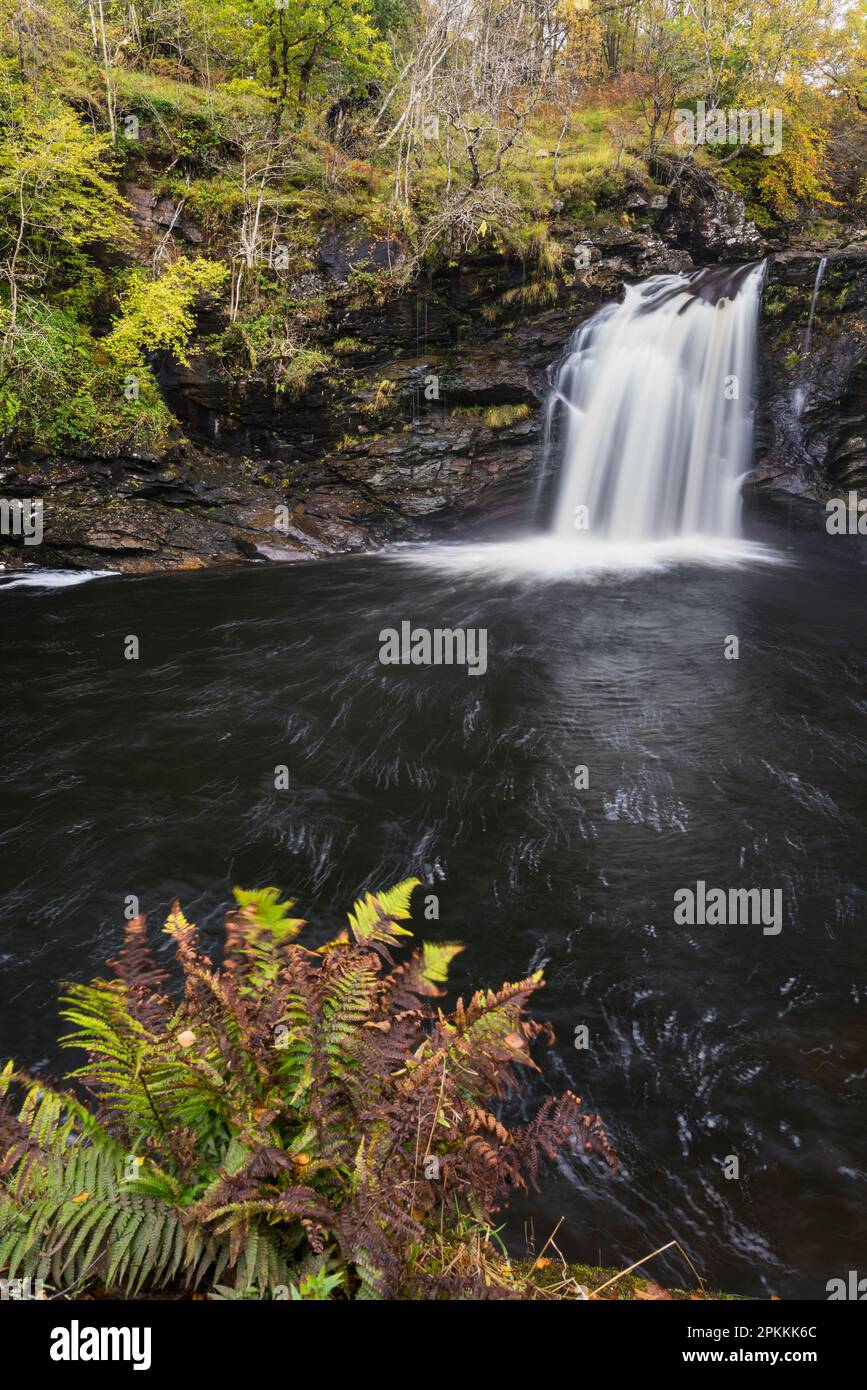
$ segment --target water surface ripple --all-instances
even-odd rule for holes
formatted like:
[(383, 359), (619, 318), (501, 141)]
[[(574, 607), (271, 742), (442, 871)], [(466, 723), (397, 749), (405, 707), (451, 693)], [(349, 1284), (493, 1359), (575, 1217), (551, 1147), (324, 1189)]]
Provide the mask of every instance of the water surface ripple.
[[(48, 593), (33, 587), (0, 594), (4, 639), (0, 900), (1, 1054), (56, 1071), (56, 982), (91, 975), (115, 948), (125, 895), (136, 894), (156, 925), (175, 893), (215, 945), (231, 885), (279, 884), (295, 892), (317, 938), (361, 891), (418, 872), (441, 897), (441, 921), (417, 929), (468, 943), (455, 981), (464, 990), (545, 967), (548, 984), (538, 1008), (554, 1021), (559, 1040), (531, 1085), (531, 1101), (569, 1085), (604, 1116), (624, 1167), (615, 1179), (584, 1160), (562, 1162), (541, 1193), (517, 1204), (509, 1226), (518, 1249), (529, 1227), (541, 1244), (562, 1215), (558, 1244), (569, 1257), (625, 1264), (676, 1237), (710, 1283), (740, 1293), (824, 1298), (826, 1280), (864, 1266), (866, 1229), (864, 1111), (867, 1076), (865, 615), (863, 555), (844, 538), (794, 536), (766, 525), (755, 538), (792, 563), (714, 567), (663, 563), (644, 573), (530, 578), (406, 555), (344, 558), (302, 566), (97, 582)], [(786, 922), (778, 938), (751, 927), (678, 927), (672, 920), (673, 892), (702, 878), (710, 884), (782, 888)], [(380, 666), (378, 632), (407, 618), (419, 626), (474, 626), (488, 629), (488, 672)], [(689, 1277), (680, 1257), (653, 1266), (659, 1279)], [(740, 1156), (741, 1179), (727, 1182), (721, 1169), (728, 1154)], [(139, 635), (141, 660), (123, 660), (123, 638)], [(722, 659), (726, 635), (740, 636), (740, 661)], [(275, 765), (288, 765), (291, 790), (274, 790)], [(570, 1045), (577, 1024), (590, 1028), (589, 1051)], [(590, 789), (575, 791), (573, 769), (588, 766)]]

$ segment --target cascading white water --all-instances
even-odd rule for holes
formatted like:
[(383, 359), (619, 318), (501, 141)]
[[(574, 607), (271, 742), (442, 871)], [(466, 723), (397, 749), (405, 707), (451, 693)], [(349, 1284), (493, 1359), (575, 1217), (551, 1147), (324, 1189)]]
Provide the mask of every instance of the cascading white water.
[(765, 268), (765, 264), (710, 268), (688, 275), (659, 275), (626, 290), (624, 302), (601, 309), (575, 332), (567, 354), (553, 374), (547, 406), (544, 463), (538, 478), (535, 514), (538, 526), (554, 480), (557, 489), (548, 529), (504, 540), (412, 547), (404, 554), (415, 563), (443, 571), (544, 581), (572, 577), (588, 583), (686, 564), (787, 563), (783, 553), (740, 536), (740, 488), (751, 465), (753, 384), (757, 326)]
[[(819, 291), (822, 283), (827, 265), (827, 256), (822, 256), (819, 261), (813, 288), (802, 357), (802, 362), (806, 366), (810, 359), (812, 333)], [(806, 400), (806, 386), (801, 382), (794, 391), (794, 405), (796, 417), (801, 417)]]
[(739, 533), (741, 479), (750, 467), (752, 436), (751, 400), (757, 322), (764, 272), (764, 265), (707, 270), (691, 275), (660, 275), (627, 289), (622, 303), (603, 308), (578, 329), (555, 377), (548, 402), (547, 449), (559, 458), (559, 483), (551, 530), (561, 540), (647, 541), (689, 537), (736, 537)]
[(822, 256), (819, 261), (812, 294), (804, 350), (805, 359), (810, 356), (812, 333), (818, 296), (827, 266), (827, 256)]

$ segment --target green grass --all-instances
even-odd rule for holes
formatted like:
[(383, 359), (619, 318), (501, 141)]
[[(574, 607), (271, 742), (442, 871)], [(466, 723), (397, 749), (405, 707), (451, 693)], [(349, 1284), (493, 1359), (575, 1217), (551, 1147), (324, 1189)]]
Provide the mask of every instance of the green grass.
[(112, 71), (118, 97), (118, 108), (136, 109), (140, 107), (172, 117), (208, 118), (216, 106), (225, 107), (225, 98), (220, 98), (218, 89), (210, 94), (201, 88), (166, 76), (131, 68), (116, 68)]

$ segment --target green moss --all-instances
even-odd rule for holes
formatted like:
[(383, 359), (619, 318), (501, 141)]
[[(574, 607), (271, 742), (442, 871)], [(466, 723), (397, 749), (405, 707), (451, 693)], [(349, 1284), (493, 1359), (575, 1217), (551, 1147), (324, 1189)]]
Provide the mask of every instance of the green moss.
[(373, 351), (372, 347), (358, 339), (350, 336), (335, 339), (331, 346), (333, 353), (338, 356), (346, 356), (361, 353), (365, 353)]
[(455, 417), (481, 418), (488, 427), (494, 429), (502, 429), (510, 427), (529, 418), (531, 412), (528, 404), (522, 403), (496, 405), (458, 407), (452, 412)]

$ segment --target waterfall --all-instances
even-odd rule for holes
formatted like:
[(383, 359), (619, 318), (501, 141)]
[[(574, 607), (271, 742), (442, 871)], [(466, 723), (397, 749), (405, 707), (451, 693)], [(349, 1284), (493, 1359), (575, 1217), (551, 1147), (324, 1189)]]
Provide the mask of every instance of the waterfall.
[(658, 275), (627, 289), (622, 303), (604, 307), (578, 328), (553, 379), (547, 407), (546, 454), (559, 479), (550, 532), (559, 540), (580, 543), (585, 539), (627, 542), (693, 537), (735, 538), (740, 532), (740, 484), (751, 463), (752, 429), (751, 403), (757, 324), (764, 274), (764, 265), (719, 267), (688, 275)]
[(818, 295), (827, 265), (827, 256), (821, 256), (818, 266), (811, 301), (804, 350), (804, 359), (809, 358), (813, 326)]
[[(802, 366), (806, 368), (810, 354), (813, 327), (818, 296), (827, 265), (827, 256), (822, 256), (819, 261), (812, 294), (811, 301), (802, 357)], [(796, 387), (794, 394), (794, 406), (796, 417), (801, 418), (806, 400), (806, 386), (803, 382)]]
[(409, 547), (412, 562), (443, 571), (545, 582), (570, 577), (589, 583), (687, 564), (725, 566), (749, 563), (786, 564), (786, 555), (760, 542), (740, 538), (741, 484), (752, 463), (752, 405), (758, 319), (765, 272), (765, 262), (731, 267), (717, 266), (692, 273), (655, 276), (626, 290), (623, 303), (606, 305), (576, 330), (565, 355), (551, 371), (546, 411), (543, 465), (538, 475), (533, 530), (505, 538)]

